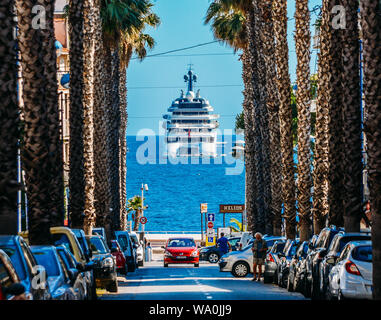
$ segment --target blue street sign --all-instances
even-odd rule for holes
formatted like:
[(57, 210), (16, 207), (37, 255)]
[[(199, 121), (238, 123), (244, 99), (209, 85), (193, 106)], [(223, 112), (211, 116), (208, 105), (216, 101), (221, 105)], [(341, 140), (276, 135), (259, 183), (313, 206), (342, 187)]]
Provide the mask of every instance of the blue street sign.
[(209, 243), (213, 243), (214, 241), (214, 237), (208, 237), (208, 241)]
[(207, 221), (210, 222), (214, 222), (215, 220), (215, 214), (213, 213), (208, 213), (207, 216)]

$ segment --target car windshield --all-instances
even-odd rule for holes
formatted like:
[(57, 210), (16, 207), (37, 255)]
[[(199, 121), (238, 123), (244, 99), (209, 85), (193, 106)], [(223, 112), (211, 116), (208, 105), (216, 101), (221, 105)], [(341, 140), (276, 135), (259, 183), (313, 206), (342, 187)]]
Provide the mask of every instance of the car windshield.
[(100, 238), (96, 237), (92, 237), (87, 239), (89, 245), (94, 254), (105, 254), (108, 252), (103, 242)]
[(370, 246), (358, 246), (353, 249), (352, 254), (353, 259), (366, 262), (372, 262), (372, 247)]
[(168, 247), (195, 247), (195, 243), (193, 239), (170, 239), (168, 243)]
[(26, 273), (24, 268), (24, 264), (22, 263), (22, 259), (15, 245), (0, 245), (0, 249), (1, 249), (9, 256), (16, 271), (18, 275), (21, 280), (25, 280), (26, 278)]
[(55, 256), (53, 251), (49, 250), (45, 251), (38, 251), (32, 250), (32, 252), (37, 261), (38, 264), (43, 266), (45, 269), (48, 277), (53, 277), (58, 276), (60, 275), (58, 263), (56, 256)]

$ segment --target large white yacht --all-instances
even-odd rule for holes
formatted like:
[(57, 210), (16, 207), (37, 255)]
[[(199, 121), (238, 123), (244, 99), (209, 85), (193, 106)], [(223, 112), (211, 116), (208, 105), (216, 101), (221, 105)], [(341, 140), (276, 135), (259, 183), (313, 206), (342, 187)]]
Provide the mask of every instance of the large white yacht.
[(190, 66), (188, 73), (183, 77), (187, 85), (187, 94), (181, 89), (181, 96), (172, 102), (172, 104), (168, 109), (169, 114), (165, 114), (163, 117), (166, 121), (165, 125), (166, 131), (167, 153), (169, 157), (217, 157), (217, 129), (219, 125), (218, 118), (219, 114), (211, 114), (214, 110), (207, 100), (200, 96), (200, 89), (194, 94), (194, 83), (198, 81)]

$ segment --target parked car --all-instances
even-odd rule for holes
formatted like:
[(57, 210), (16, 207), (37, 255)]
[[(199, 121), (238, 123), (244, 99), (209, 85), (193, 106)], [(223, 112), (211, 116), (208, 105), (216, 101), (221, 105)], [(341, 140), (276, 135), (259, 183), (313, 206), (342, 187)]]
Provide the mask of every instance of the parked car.
[[(339, 232), (333, 239), (325, 257), (323, 259), (319, 266), (319, 277), (320, 281), (319, 290), (319, 298), (325, 298), (326, 296), (329, 279), (329, 274), (334, 264), (326, 262), (327, 260), (332, 258), (335, 262), (338, 259), (343, 249), (348, 242), (354, 241), (358, 241), (371, 240), (371, 234), (362, 232), (358, 233), (348, 233)], [(329, 261), (332, 262), (332, 260)]]
[(128, 271), (128, 265), (127, 265), (125, 256), (118, 243), (117, 240), (111, 240), (111, 254), (115, 257), (116, 261), (117, 272), (119, 272), (122, 274), (127, 275)]
[(87, 262), (89, 262), (91, 260), (92, 256), (92, 252), (90, 248), (87, 243), (85, 236), (84, 230), (80, 229), (69, 229), (73, 232), (77, 239), (80, 245), (85, 256)]
[[(223, 255), (219, 248), (215, 245), (211, 246), (200, 248), (199, 253), (200, 251), (200, 261), (208, 261), (211, 263), (217, 263), (221, 256)], [(236, 251), (239, 246), (240, 237), (230, 237), (232, 238), (228, 238), (228, 241), (231, 246), (232, 250), (232, 251)]]
[(32, 286), (32, 281), (34, 277), (45, 271), (40, 268), (29, 247), (22, 237), (13, 235), (2, 235), (0, 238), (0, 247), (10, 258), (20, 280), (25, 289), (25, 293), (27, 297), (32, 296), (33, 300), (50, 300), (52, 297), (48, 286), (40, 286), (36, 287)]
[[(77, 261), (82, 265), (82, 271), (84, 279), (86, 280), (88, 291), (91, 295), (91, 299), (94, 300), (97, 298), (96, 294), (96, 290), (94, 278), (92, 270), (92, 261), (88, 262), (84, 252), (76, 236), (72, 230), (66, 227), (51, 227), (50, 230), (52, 242), (51, 245), (57, 246), (64, 245), (68, 251), (72, 253)], [(28, 231), (24, 231), (19, 234), (28, 242)]]
[(112, 240), (107, 238), (109, 237), (107, 237), (105, 229), (102, 227), (95, 227), (94, 229), (93, 227), (92, 234), (95, 235), (99, 235), (103, 237), (107, 245), (108, 243), (109, 245), (109, 240)]
[(80, 272), (81, 268), (81, 264), (77, 262), (72, 254), (63, 246), (57, 246), (57, 252), (67, 270), (71, 274), (72, 286), (76, 294), (76, 300), (90, 300), (90, 294), (87, 290), (87, 284), (84, 278), (82, 273)]
[[(248, 274), (253, 272), (253, 255), (251, 250), (254, 239), (250, 239), (248, 243), (243, 249), (235, 251), (230, 252), (222, 256), (219, 261), (220, 272), (231, 272), (233, 276), (238, 277), (246, 277)], [(269, 248), (270, 246), (270, 250), (272, 246), (276, 241), (285, 239), (283, 237), (269, 237), (269, 240), (265, 239)]]
[(97, 288), (104, 288), (110, 292), (118, 292), (118, 286), (116, 264), (115, 259), (111, 253), (103, 237), (96, 235), (91, 236), (86, 236), (86, 239), (93, 253), (92, 261), (94, 262), (94, 274)]
[(164, 258), (164, 267), (168, 267), (169, 264), (192, 264), (196, 267), (199, 267), (199, 252), (195, 242), (193, 238), (170, 238), (167, 242), (165, 247), (162, 247), (165, 249)]
[(136, 250), (136, 251), (138, 266), (143, 266), (144, 264), (144, 251), (143, 242), (139, 240), (137, 235), (136, 232), (131, 232), (130, 235), (130, 237), (133, 243)]
[(307, 255), (309, 248), (309, 241), (305, 241), (300, 244), (295, 254), (292, 258), (289, 267), (288, 277), (287, 284), (287, 290), (290, 292), (297, 291), (296, 289), (298, 286), (298, 280), (300, 279), (296, 279), (298, 268), (300, 264), (304, 261)]
[(127, 264), (128, 270), (128, 272), (134, 272), (138, 266), (137, 256), (136, 249), (127, 231), (115, 231), (115, 236), (125, 256)]
[(279, 252), (283, 252), (284, 247), (285, 245), (285, 241), (283, 240), (277, 240), (273, 245), (268, 253), (267, 253), (265, 261), (264, 282), (265, 283), (270, 283), (274, 281), (274, 279), (277, 279), (277, 272), (278, 264), (280, 260), (279, 255), (278, 257)]
[[(347, 298), (356, 299), (372, 299), (373, 284), (372, 283), (372, 245), (371, 241), (354, 241), (348, 243), (344, 248), (336, 264), (332, 269), (329, 275), (329, 284), (327, 290), (327, 295), (329, 299), (339, 298), (337, 299), (342, 300)], [(334, 257), (327, 259), (327, 263), (335, 263)]]
[(288, 277), (289, 273), (289, 269), (291, 262), (292, 259), (295, 254), (301, 243), (300, 243), (299, 239), (288, 239), (286, 242), (283, 252), (278, 253), (280, 260), (278, 264), (277, 275), (278, 275), (277, 284), (281, 287), (286, 288), (287, 286)]
[(26, 296), (25, 291), (25, 287), (23, 286), (11, 261), (7, 254), (2, 250), (0, 248), (0, 300), (31, 300), (34, 298), (29, 292)]
[(319, 266), (321, 262), (326, 254), (329, 247), (335, 235), (340, 232), (344, 232), (344, 228), (336, 228), (335, 226), (331, 226), (325, 228), (321, 231), (317, 240), (315, 244), (310, 244), (309, 252), (306, 258), (305, 269), (306, 267), (305, 274), (306, 275), (302, 292), (306, 297), (310, 297), (313, 299), (319, 298), (319, 285), (320, 281), (319, 276)]
[(78, 297), (72, 285), (76, 274), (71, 271), (67, 270), (65, 266), (59, 256), (57, 252), (57, 248), (53, 246), (49, 245), (41, 245), (37, 246), (30, 246), (31, 250), (39, 265), (43, 266), (45, 269), (45, 274), (42, 278), (46, 277), (45, 281), (49, 284), (53, 300), (76, 300)]

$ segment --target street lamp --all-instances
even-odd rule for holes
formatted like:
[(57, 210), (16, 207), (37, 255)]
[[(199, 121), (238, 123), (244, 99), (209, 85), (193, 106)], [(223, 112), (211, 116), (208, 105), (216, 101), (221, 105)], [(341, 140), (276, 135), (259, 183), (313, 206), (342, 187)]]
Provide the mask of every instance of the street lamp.
[[(149, 188), (148, 190), (148, 185), (142, 183), (141, 188), (142, 196), (141, 194), (142, 204), (142, 217), (144, 217), (144, 209), (147, 209), (144, 206), (144, 190), (148, 192)], [(142, 224), (142, 229), (143, 235), (144, 237), (145, 225), (146, 224)]]

